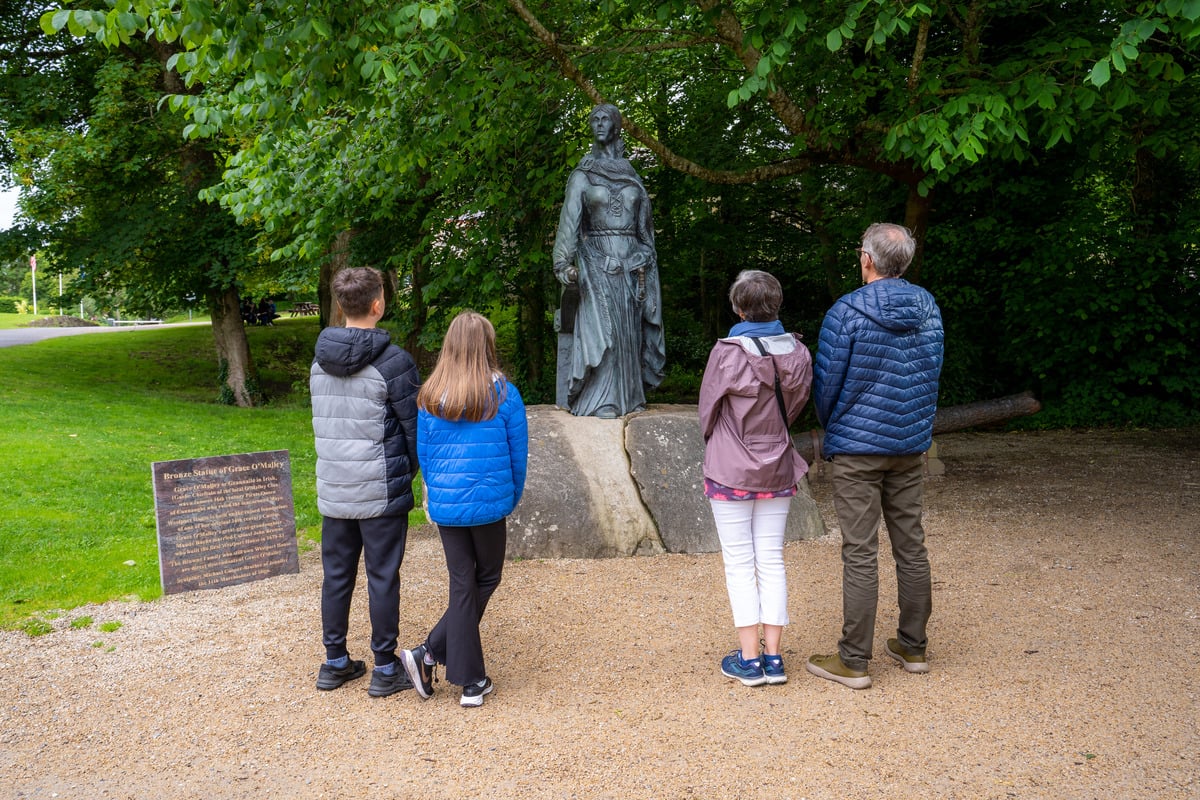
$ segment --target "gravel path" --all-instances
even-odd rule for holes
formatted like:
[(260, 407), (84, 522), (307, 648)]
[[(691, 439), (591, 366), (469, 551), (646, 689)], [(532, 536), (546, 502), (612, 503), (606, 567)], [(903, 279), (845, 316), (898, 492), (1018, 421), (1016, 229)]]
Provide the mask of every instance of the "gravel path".
[(87, 334), (124, 332), (159, 329), (167, 327), (210, 325), (206, 322), (170, 323), (140, 326), (109, 326), (105, 325), (70, 327), (25, 327), (0, 330), (0, 347), (5, 347), (36, 343), (54, 338)]
[[(881, 558), (881, 608), (871, 689), (857, 692), (807, 675), (802, 666), (808, 653), (831, 651), (840, 626), (840, 560), (828, 484), (819, 477), (812, 484), (831, 534), (786, 547), (793, 622), (783, 640), (789, 683), (750, 689), (720, 677), (717, 660), (735, 646), (718, 553), (590, 561), (523, 561), (509, 564), (484, 624), (485, 646), (496, 688), (482, 709), (460, 709), (456, 689), (441, 682), (428, 702), (409, 691), (384, 699), (368, 698), (366, 678), (329, 693), (313, 689), (320, 657), (318, 555), (305, 552), (300, 574), (219, 590), (75, 609), (47, 637), (0, 632), (0, 796), (19, 798), (393, 798), (879, 798), (1200, 798), (1200, 431), (950, 435), (937, 439), (948, 472), (927, 487), (927, 526), (935, 583), (929, 675), (909, 675), (880, 652), (895, 623), (891, 558)], [(411, 647), (433, 621), (445, 592), (444, 564), (435, 532), (413, 530), (403, 576), (402, 638)], [(367, 657), (365, 591), (359, 591), (352, 623), (352, 654)], [(96, 623), (74, 630), (69, 622), (88, 614)]]

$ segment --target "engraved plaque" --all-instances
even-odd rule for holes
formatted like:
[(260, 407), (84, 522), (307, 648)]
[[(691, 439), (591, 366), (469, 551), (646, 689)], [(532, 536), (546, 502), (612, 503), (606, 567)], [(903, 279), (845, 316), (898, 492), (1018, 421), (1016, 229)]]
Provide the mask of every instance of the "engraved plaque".
[(286, 450), (157, 462), (152, 465), (160, 571), (164, 593), (217, 588), (299, 571), (289, 454)]

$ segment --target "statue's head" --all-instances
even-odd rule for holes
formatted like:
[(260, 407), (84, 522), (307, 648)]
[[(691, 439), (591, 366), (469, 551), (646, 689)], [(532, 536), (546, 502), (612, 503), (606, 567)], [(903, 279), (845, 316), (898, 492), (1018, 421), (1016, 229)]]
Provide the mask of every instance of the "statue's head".
[(608, 103), (598, 105), (594, 108), (589, 117), (589, 125), (594, 135), (596, 144), (602, 146), (608, 146), (619, 139), (622, 125), (622, 117), (616, 106)]

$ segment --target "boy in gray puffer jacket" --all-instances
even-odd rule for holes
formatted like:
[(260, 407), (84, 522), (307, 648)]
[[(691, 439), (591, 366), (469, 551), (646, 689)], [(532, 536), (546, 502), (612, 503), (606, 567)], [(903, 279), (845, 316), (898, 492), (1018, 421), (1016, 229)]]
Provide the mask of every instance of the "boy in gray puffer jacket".
[(326, 662), (320, 667), (316, 688), (329, 691), (365, 674), (365, 662), (350, 659), (346, 643), (350, 606), (361, 554), (365, 563), (375, 667), (367, 694), (381, 698), (412, 686), (397, 659), (400, 571), (406, 543), (408, 513), (414, 506), (412, 479), (418, 468), (416, 441), (416, 398), (421, 381), (410, 353), (391, 343), (389, 333), (376, 327), (384, 312), (383, 276), (372, 268), (353, 268), (340, 271), (333, 280), (333, 295), (346, 317), (346, 327), (327, 327), (319, 334), (310, 379), (317, 461), (316, 467), (318, 507), (323, 517), (322, 546), (323, 579), (321, 605)]

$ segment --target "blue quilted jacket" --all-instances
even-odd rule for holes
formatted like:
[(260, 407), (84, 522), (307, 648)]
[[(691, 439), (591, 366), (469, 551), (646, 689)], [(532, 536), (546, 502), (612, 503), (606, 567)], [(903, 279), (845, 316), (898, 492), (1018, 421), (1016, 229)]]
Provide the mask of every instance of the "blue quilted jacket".
[(441, 525), (460, 527), (486, 524), (500, 520), (512, 512), (522, 496), (526, 477), (528, 445), (526, 413), (520, 393), (511, 383), (500, 381), (497, 386), (505, 388), (505, 396), (495, 417), (477, 422), (465, 420), (449, 421), (419, 409), (417, 423), (417, 451), (426, 488), (427, 511), (432, 521)]
[(818, 417), (825, 429), (824, 452), (827, 456), (839, 454), (909, 455), (926, 452), (931, 445), (939, 376), (943, 360), (943, 331), (940, 311), (931, 294), (899, 277), (874, 281), (839, 299), (824, 318), (814, 365), (814, 402)]

